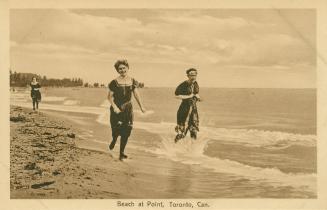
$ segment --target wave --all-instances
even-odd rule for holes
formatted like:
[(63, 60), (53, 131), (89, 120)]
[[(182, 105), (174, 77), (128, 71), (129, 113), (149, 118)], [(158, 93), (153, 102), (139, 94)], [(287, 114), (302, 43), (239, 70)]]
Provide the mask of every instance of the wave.
[(285, 173), (276, 168), (268, 168), (251, 166), (235, 161), (205, 156), (204, 152), (208, 146), (208, 141), (225, 141), (244, 145), (242, 146), (265, 147), (269, 147), (276, 148), (283, 140), (283, 146), (287, 145), (290, 147), (295, 144), (305, 146), (312, 146), (316, 144), (316, 138), (312, 135), (304, 135), (279, 132), (271, 132), (256, 130), (232, 129), (201, 127), (201, 132), (199, 132), (197, 141), (188, 137), (174, 144), (174, 128), (175, 124), (171, 123), (153, 123), (135, 122), (135, 128), (143, 129), (159, 135), (161, 139), (161, 143), (159, 148), (155, 150), (142, 147), (146, 152), (154, 153), (168, 159), (186, 164), (196, 165), (213, 170), (219, 173), (225, 173), (233, 175), (242, 176), (251, 180), (266, 182), (275, 186), (291, 186), (312, 192), (316, 192), (316, 174), (292, 173)]
[(153, 114), (155, 112), (152, 110), (148, 110), (144, 113), (140, 110), (136, 109), (135, 111), (134, 109), (134, 113), (138, 114), (140, 117), (146, 117)]
[(96, 118), (96, 122), (101, 123), (99, 124), (109, 125), (110, 119), (109, 121), (110, 117), (109, 114), (109, 110), (107, 109), (106, 111), (98, 115), (97, 120)]
[(80, 101), (76, 100), (65, 100), (63, 104), (66, 105), (72, 106), (73, 105), (79, 105), (80, 103)]
[[(145, 147), (139, 147), (138, 149), (157, 154), (161, 157), (167, 158), (186, 164), (195, 164), (208, 169), (213, 170), (219, 173), (226, 173), (241, 176), (257, 181), (268, 181), (272, 184), (302, 187), (313, 192), (316, 187), (316, 174), (300, 174), (284, 173), (276, 168), (264, 168), (251, 166), (230, 160), (224, 160), (213, 157), (209, 157), (203, 154), (207, 146), (209, 141), (226, 141), (243, 145), (257, 147), (276, 147), (296, 144), (306, 146), (316, 146), (316, 135), (306, 135), (296, 134), (274, 131), (267, 131), (251, 129), (231, 129), (208, 127), (201, 127), (201, 131), (198, 135), (198, 139), (196, 141), (186, 138), (176, 144), (174, 142), (174, 123), (166, 122), (155, 123), (151, 122), (145, 122), (135, 121), (134, 128), (146, 130), (147, 132), (156, 134), (160, 136), (159, 147), (155, 149), (148, 149)], [(97, 122), (102, 124), (109, 125), (109, 109), (103, 107), (71, 106), (48, 104), (44, 103), (40, 109), (70, 112), (87, 113), (98, 115)], [(31, 107), (31, 103), (15, 101), (11, 104), (26, 107)], [(83, 137), (88, 138), (88, 133)]]
[[(275, 131), (269, 131), (250, 129), (229, 129), (223, 128), (205, 127), (201, 127), (201, 133), (205, 133), (209, 136), (211, 141), (225, 141), (242, 144), (243, 145), (255, 147), (283, 148), (286, 146), (296, 145), (307, 146), (316, 146), (316, 135), (307, 135), (297, 134)], [(135, 122), (134, 125), (135, 128), (143, 129), (147, 131), (152, 133), (163, 134), (174, 132), (175, 124), (166, 122), (157, 123), (141, 122)]]
[(44, 96), (44, 95), (43, 93), (42, 101), (45, 102), (54, 102), (63, 101), (67, 98), (65, 97), (50, 96)]
[(14, 92), (16, 93), (11, 93), (10, 96), (10, 101), (16, 103), (20, 102), (24, 102), (31, 101), (31, 99), (29, 93), (25, 93), (17, 92), (18, 93)]
[[(43, 103), (40, 105), (40, 109), (47, 110), (59, 111), (68, 112), (80, 113), (93, 114), (100, 115), (106, 112), (108, 111), (104, 109), (99, 107), (81, 106), (73, 106), (75, 105), (70, 106), (57, 104), (51, 104)], [(31, 103), (15, 101), (11, 101), (11, 105), (13, 105), (30, 108), (32, 107)]]
[[(213, 170), (219, 173), (226, 173), (245, 177), (251, 180), (267, 182), (267, 181), (271, 184), (281, 186), (291, 186), (304, 188), (311, 192), (316, 192), (316, 174), (292, 173), (285, 173), (276, 168), (264, 168), (247, 165), (239, 162), (226, 159), (223, 160), (215, 157), (209, 157), (203, 154), (208, 146), (208, 141), (225, 141), (239, 143), (249, 146), (274, 146), (282, 140), (290, 139), (289, 145), (293, 145), (294, 143), (305, 146), (310, 145), (310, 146), (315, 145), (315, 136), (285, 133), (281, 132), (269, 132), (257, 130), (233, 129), (213, 128), (203, 127), (199, 133), (197, 140), (192, 140), (191, 138), (187, 137), (176, 144), (174, 141), (175, 136), (174, 131), (175, 124), (166, 122), (157, 123), (139, 122), (134, 122), (134, 128), (142, 129), (160, 136), (161, 140), (160, 146), (156, 149), (143, 147), (137, 148), (147, 152), (154, 153), (159, 156), (186, 164), (196, 165)], [(264, 140), (260, 142), (259, 140), (262, 135)], [(257, 141), (250, 141), (255, 138), (259, 139)], [(269, 141), (265, 139), (270, 139)]]
[[(297, 134), (275, 131), (268, 131), (252, 129), (233, 129), (209, 127), (200, 127), (201, 131), (199, 134), (204, 133), (208, 134), (208, 135), (212, 141), (226, 141), (254, 147), (265, 147), (273, 149), (279, 149), (294, 145), (309, 146), (316, 146), (316, 135), (309, 135)], [(41, 109), (60, 111), (95, 114), (98, 115), (97, 122), (103, 124), (108, 125), (109, 121), (109, 111), (107, 107), (94, 107), (73, 105), (69, 106), (49, 104), (44, 103), (40, 105)], [(175, 123), (163, 122), (157, 123), (136, 121), (133, 126), (136, 128), (145, 130), (151, 133), (160, 134), (169, 134), (174, 133)], [(19, 101), (11, 101), (11, 104), (27, 107), (31, 107), (30, 103)]]
[(104, 100), (100, 105), (100, 107), (106, 107), (106, 108), (110, 107), (110, 104), (108, 100)]
[[(10, 95), (10, 99), (13, 101), (31, 101), (30, 95), (30, 91), (26, 91), (24, 92), (19, 92), (11, 93)], [(52, 102), (63, 101), (67, 98), (66, 97), (48, 96), (47, 96), (44, 94), (42, 94), (42, 101), (45, 102)]]
[(17, 92), (13, 93), (10, 94), (11, 98), (25, 98), (30, 97), (29, 92), (27, 93), (18, 92), (16, 93)]
[(94, 139), (93, 138), (94, 134), (93, 136), (93, 132), (94, 131), (90, 130), (83, 129), (79, 137), (84, 140)]
[(205, 156), (203, 153), (207, 146), (210, 139), (208, 133), (204, 134), (202, 133), (197, 140), (193, 140), (187, 137), (176, 144), (174, 141), (174, 135), (160, 135), (161, 139), (162, 139), (160, 147), (155, 150), (143, 148), (147, 152), (154, 153), (168, 159), (186, 164), (196, 165), (213, 170), (219, 173), (223, 173), (245, 177), (250, 180), (261, 182), (269, 183), (275, 186), (290, 186), (303, 188), (311, 192), (316, 192), (316, 174), (284, 173), (276, 168), (264, 168), (251, 166), (227, 159), (221, 160), (223, 159)]

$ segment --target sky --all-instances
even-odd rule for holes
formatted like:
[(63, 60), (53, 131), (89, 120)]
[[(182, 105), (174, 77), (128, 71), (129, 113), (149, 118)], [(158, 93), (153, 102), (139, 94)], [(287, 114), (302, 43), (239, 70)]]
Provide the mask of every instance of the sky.
[(86, 82), (98, 82), (107, 84), (113, 79), (118, 76), (113, 65), (117, 59), (127, 59), (130, 66), (129, 74), (149, 87), (159, 86), (170, 87), (176, 86), (186, 78), (185, 71), (189, 68), (198, 68), (198, 81), (201, 87), (250, 88), (316, 88), (316, 15), (314, 10), (306, 9), (149, 9), (10, 9), (10, 66), (13, 71), (36, 73), (49, 78), (70, 78), (77, 77), (81, 78)]

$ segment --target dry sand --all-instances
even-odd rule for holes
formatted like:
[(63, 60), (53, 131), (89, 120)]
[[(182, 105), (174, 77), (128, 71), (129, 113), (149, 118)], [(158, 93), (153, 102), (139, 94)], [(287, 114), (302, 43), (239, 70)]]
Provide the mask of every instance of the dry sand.
[(66, 122), (40, 112), (34, 112), (30, 109), (12, 106), (10, 110), (10, 193), (11, 199), (20, 198), (108, 198), (122, 198), (146, 196), (137, 192), (138, 187), (135, 179), (137, 179), (135, 171), (125, 163), (113, 158), (109, 152), (102, 152), (82, 149), (75, 146), (78, 139), (78, 131)]

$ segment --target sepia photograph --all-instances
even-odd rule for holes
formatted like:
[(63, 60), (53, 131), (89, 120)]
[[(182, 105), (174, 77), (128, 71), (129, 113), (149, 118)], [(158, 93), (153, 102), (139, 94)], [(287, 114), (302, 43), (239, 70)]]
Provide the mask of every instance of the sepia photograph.
[(319, 200), (319, 132), (319, 83), (318, 62), (325, 59), (318, 50), (318, 14), (316, 8), (195, 8), (98, 7), (32, 8), (9, 8), (8, 13), (8, 66), (4, 75), (8, 75), (8, 121), (9, 189), (9, 199), (13, 201), (53, 199), (73, 200), (80, 199), (103, 199), (111, 201), (107, 209), (136, 208), (164, 208), (168, 209), (217, 208), (215, 201), (221, 199), (271, 199), (287, 201), (286, 199)]

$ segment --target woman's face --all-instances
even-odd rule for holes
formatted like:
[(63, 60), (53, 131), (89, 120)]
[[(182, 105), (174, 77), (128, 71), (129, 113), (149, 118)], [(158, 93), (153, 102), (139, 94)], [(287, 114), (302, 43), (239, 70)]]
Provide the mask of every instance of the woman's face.
[(197, 77), (197, 72), (195, 71), (191, 71), (191, 73), (190, 71), (188, 75), (187, 75), (189, 79), (191, 82), (195, 82)]
[(36, 82), (36, 78), (33, 78), (32, 81), (35, 82)]
[(123, 75), (123, 77), (127, 75), (129, 69), (126, 65), (122, 64), (121, 63), (118, 67), (118, 72), (122, 77)]

